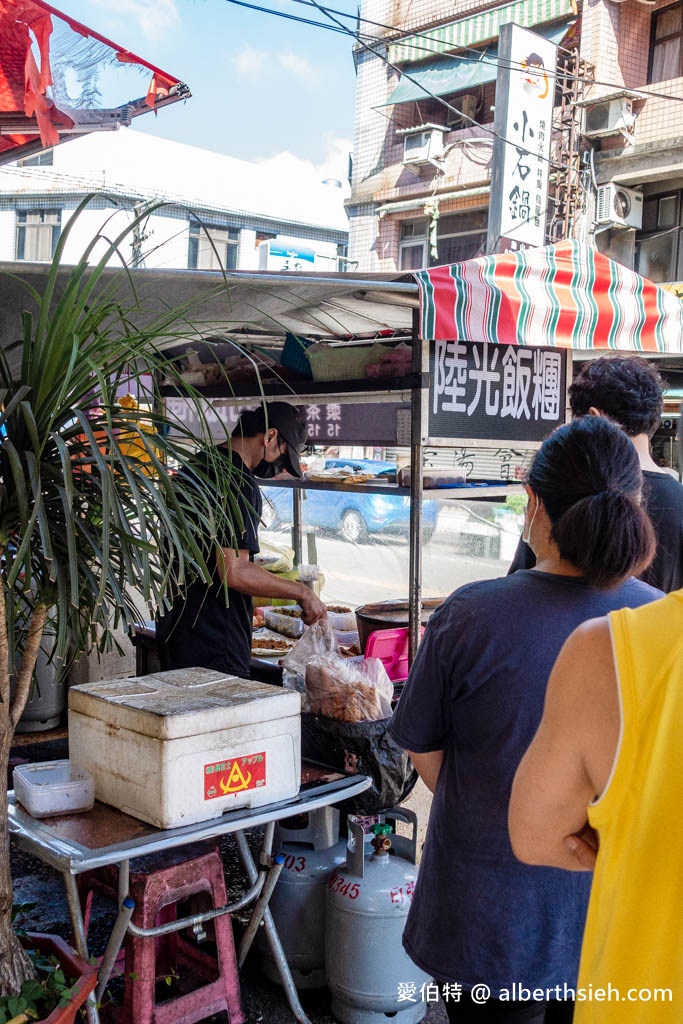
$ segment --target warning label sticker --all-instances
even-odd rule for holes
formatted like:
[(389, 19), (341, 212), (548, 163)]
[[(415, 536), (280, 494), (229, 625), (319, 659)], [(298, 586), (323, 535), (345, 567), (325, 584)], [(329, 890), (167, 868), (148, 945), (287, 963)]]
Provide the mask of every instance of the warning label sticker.
[(266, 784), (266, 752), (259, 752), (232, 759), (212, 763), (204, 766), (204, 799), (209, 800), (261, 787)]

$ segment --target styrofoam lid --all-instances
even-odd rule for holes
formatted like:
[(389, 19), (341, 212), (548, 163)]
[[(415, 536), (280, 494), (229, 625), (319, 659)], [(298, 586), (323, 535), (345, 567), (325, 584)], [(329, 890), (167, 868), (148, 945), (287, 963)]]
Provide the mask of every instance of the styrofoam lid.
[(172, 739), (273, 720), (299, 714), (301, 699), (298, 692), (201, 668), (190, 668), (157, 673), (141, 677), (107, 680), (70, 687), (68, 700), (70, 710), (155, 738)]

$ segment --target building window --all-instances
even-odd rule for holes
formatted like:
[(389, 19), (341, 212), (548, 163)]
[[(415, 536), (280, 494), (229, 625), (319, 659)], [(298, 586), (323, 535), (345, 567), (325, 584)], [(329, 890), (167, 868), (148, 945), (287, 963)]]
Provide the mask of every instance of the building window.
[(406, 221), (401, 223), (400, 228), (399, 255), (399, 269), (408, 271), (422, 269), (428, 266), (427, 253), (427, 223), (425, 219), (415, 221)]
[(652, 35), (649, 82), (659, 82), (683, 77), (683, 3), (679, 2), (652, 13)]
[(488, 210), (477, 210), (464, 213), (442, 216), (438, 222), (437, 237), (438, 258), (430, 260), (432, 265), (442, 265), (460, 262), (483, 255), (486, 251), (486, 244), (488, 217)]
[(17, 165), (21, 167), (42, 166), (53, 166), (54, 161), (53, 158), (54, 150), (51, 148), (36, 155), (22, 158), (17, 161)]
[(463, 213), (442, 215), (437, 222), (437, 256), (431, 252), (431, 237), (426, 219), (402, 222), (400, 229), (399, 254), (399, 269), (408, 271), (423, 269), (430, 266), (443, 265), (460, 262), (485, 254), (486, 246), (488, 215), (488, 210), (477, 210)]
[(683, 280), (683, 194), (680, 190), (645, 198), (643, 205), (643, 226), (637, 237), (636, 268), (639, 273), (657, 283), (673, 282)]
[(220, 227), (205, 227), (196, 221), (191, 221), (189, 230), (188, 268), (202, 270), (236, 270), (239, 235), (239, 229)]
[(55, 253), (61, 231), (61, 209), (34, 209), (30, 210), (16, 210), (17, 224), (16, 259), (30, 261), (50, 261)]

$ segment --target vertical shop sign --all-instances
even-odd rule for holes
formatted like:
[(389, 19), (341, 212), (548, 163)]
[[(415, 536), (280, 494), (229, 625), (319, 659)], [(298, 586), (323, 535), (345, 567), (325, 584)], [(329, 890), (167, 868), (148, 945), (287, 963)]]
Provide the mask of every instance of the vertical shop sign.
[(496, 91), (491, 196), (487, 242), (487, 254), (544, 245), (553, 108), (556, 76), (557, 46), (539, 35), (512, 23), (501, 25)]

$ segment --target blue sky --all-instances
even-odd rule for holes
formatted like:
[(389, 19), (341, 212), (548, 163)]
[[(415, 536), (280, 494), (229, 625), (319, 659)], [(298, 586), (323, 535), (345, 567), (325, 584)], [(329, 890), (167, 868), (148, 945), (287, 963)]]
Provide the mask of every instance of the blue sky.
[[(188, 101), (136, 119), (136, 129), (249, 160), (261, 160), (286, 151), (317, 165), (339, 167), (338, 177), (345, 175), (344, 154), (351, 148), (355, 80), (350, 37), (234, 6), (226, 0), (61, 0), (53, 0), (56, 7), (189, 84), (193, 96)], [(263, 5), (317, 20), (325, 20), (315, 9), (289, 0), (262, 1)], [(352, 0), (335, 0), (335, 8), (355, 12)]]

